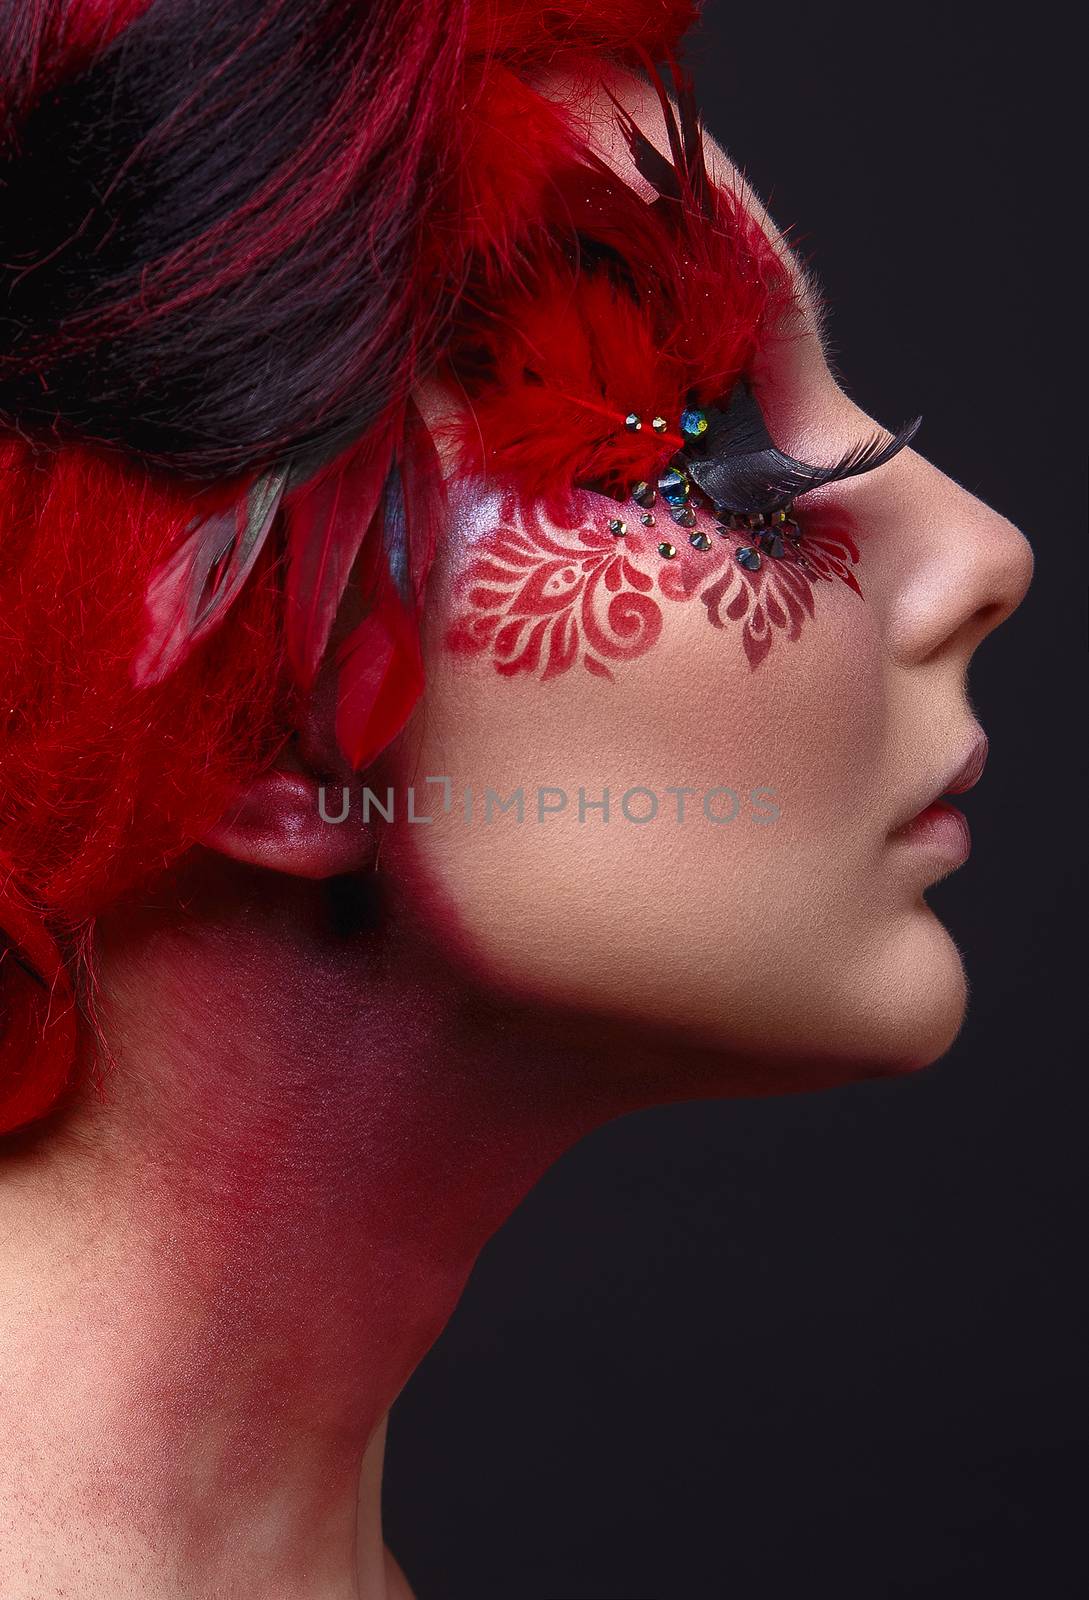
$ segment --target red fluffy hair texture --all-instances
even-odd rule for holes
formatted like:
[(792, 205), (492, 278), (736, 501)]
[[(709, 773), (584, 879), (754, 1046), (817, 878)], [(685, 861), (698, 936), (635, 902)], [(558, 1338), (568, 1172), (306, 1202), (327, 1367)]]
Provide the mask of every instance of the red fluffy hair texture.
[(470, 23), (469, 44), (471, 53), (546, 60), (562, 49), (575, 48), (600, 52), (620, 58), (664, 60), (671, 55), (698, 18), (703, 0), (568, 0), (542, 4), (538, 0), (477, 0)]
[[(145, 594), (152, 574), (200, 514), (227, 504), (237, 491), (234, 458), (214, 472), (170, 477), (134, 452), (72, 438), (71, 427), (34, 440), (16, 411), (0, 441), (0, 1134), (46, 1115), (69, 1084), (75, 1040), (92, 1041), (81, 1012), (92, 920), (119, 898), (150, 883), (216, 820), (237, 784), (267, 763), (292, 730), (298, 691), (284, 667), (283, 572), (271, 543), (223, 626), (162, 681), (137, 686), (132, 675), (146, 632)], [(574, 168), (579, 157), (560, 118), (521, 84), (518, 69), (571, 48), (635, 60), (670, 56), (697, 9), (691, 0), (573, 0), (544, 6), (519, 0), (469, 2), (459, 104), (470, 108), (459, 127), (438, 129), (454, 147), (453, 179), (430, 191), (432, 210), (418, 228), (425, 262), (442, 269), (453, 294), (507, 272), (510, 283), (527, 282), (555, 162)], [(138, 18), (145, 37), (175, 0), (0, 0), (0, 140), (18, 162), (20, 128), (33, 108), (95, 65)], [(246, 276), (235, 243), (253, 223), (248, 214), (215, 235), (221, 245), (205, 263), (180, 231), (186, 273), (170, 282), (190, 321), (164, 322), (163, 352), (201, 368), (186, 339), (215, 308), (217, 276), (227, 291)], [(313, 173), (303, 161), (277, 172), (277, 235), (258, 238), (249, 275), (261, 264), (262, 282), (305, 255), (315, 221)], [(392, 393), (407, 392), (423, 329), (435, 320), (435, 280), (420, 272), (386, 359)], [(651, 357), (648, 330), (631, 320), (631, 372), (622, 375), (626, 395)], [(282, 437), (302, 444), (319, 435), (323, 417), (284, 415)], [(342, 142), (346, 204), (356, 205), (350, 182), (366, 169), (368, 152)], [(325, 259), (321, 269), (343, 290), (353, 264)], [(125, 340), (126, 318), (115, 316), (110, 337)], [(417, 141), (407, 140), (405, 162), (422, 160)], [(427, 30), (413, 4), (413, 39)], [(507, 143), (496, 144), (492, 130), (506, 128)], [(271, 16), (289, 0), (266, 0)], [(411, 72), (401, 90), (412, 100)]]
[[(235, 782), (268, 760), (289, 728), (280, 661), (279, 594), (268, 567), (250, 584), (225, 628), (165, 683), (134, 691), (130, 668), (145, 629), (144, 594), (154, 562), (177, 538), (197, 509), (191, 491), (154, 481), (146, 472), (73, 445), (46, 460), (19, 439), (0, 443), (0, 1040), (0, 1130), (44, 1114), (60, 1091), (72, 1059), (59, 1066), (58, 1030), (75, 1003), (69, 981), (95, 913), (164, 868), (221, 814)], [(42, 1025), (42, 1054), (32, 1075), (20, 1058), (34, 1035), (28, 1017)]]

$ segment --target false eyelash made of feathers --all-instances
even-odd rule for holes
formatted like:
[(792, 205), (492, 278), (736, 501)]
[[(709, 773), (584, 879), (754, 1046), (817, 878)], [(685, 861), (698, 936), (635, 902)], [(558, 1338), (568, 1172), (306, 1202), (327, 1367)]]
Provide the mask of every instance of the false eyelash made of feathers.
[(860, 442), (830, 466), (815, 466), (800, 461), (778, 449), (771, 440), (760, 406), (748, 382), (737, 384), (725, 410), (705, 409), (707, 428), (683, 451), (685, 471), (720, 513), (764, 514), (784, 508), (795, 499), (819, 487), (866, 473), (883, 465), (911, 442), (922, 422), (918, 416), (891, 437), (878, 433)]

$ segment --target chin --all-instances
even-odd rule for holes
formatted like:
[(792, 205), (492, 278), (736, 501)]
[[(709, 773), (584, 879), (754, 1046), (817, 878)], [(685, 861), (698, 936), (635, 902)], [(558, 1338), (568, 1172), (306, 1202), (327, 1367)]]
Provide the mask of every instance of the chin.
[(868, 1038), (869, 1075), (896, 1075), (914, 1072), (933, 1064), (946, 1054), (958, 1036), (966, 1013), (968, 986), (962, 957), (950, 934), (927, 906), (920, 905), (907, 927), (901, 930), (875, 971), (860, 1016), (856, 1005), (856, 1018)]

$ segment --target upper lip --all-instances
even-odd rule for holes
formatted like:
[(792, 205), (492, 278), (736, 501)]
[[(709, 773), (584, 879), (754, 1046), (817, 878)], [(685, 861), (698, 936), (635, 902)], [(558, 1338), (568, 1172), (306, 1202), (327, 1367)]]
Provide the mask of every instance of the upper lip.
[(988, 740), (982, 729), (977, 727), (967, 751), (946, 769), (944, 776), (931, 786), (920, 803), (916, 803), (894, 828), (894, 832), (910, 823), (916, 817), (943, 796), (963, 793), (974, 787), (981, 777), (986, 763), (988, 751)]

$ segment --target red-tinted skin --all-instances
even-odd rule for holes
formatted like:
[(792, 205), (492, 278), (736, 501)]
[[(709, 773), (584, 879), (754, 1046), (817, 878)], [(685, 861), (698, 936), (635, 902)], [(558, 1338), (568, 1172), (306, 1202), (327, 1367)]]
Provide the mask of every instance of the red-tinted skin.
[[(192, 1594), (212, 1593), (226, 1566), (253, 1593), (298, 1596), (350, 1565), (356, 1534), (356, 1490), (365, 1449), (397, 1393), (450, 1314), (481, 1246), (539, 1176), (569, 1145), (606, 1119), (653, 1101), (722, 1091), (722, 1053), (613, 1019), (572, 1013), (498, 991), (417, 853), (414, 832), (387, 834), (374, 892), (390, 896), (380, 931), (353, 930), (344, 893), (197, 852), (162, 890), (161, 909), (119, 913), (101, 925), (102, 1021), (116, 1053), (102, 1106), (91, 1096), (70, 1115), (66, 1137), (40, 1147), (45, 1161), (65, 1159), (62, 1201), (51, 1191), (47, 1222), (72, 1252), (84, 1311), (73, 1325), (62, 1307), (38, 1316), (29, 1346), (13, 1343), (16, 1394), (25, 1380), (44, 1400), (33, 1417), (4, 1413), (10, 1442), (45, 1428), (64, 1472), (66, 1528), (118, 1529), (113, 1570), (124, 1571), (130, 1545), (169, 1549)], [(760, 1061), (734, 1063), (734, 1092), (813, 1086), (842, 1077), (842, 1064), (815, 1056), (773, 1074)], [(30, 1472), (24, 1496), (49, 1528), (60, 1506)], [(96, 1383), (96, 1428), (70, 1427), (90, 1376)], [(369, 921), (370, 883), (357, 884), (359, 921)]]
[[(152, 913), (108, 920), (101, 931), (104, 981), (111, 991), (102, 1016), (120, 1057), (109, 1077), (108, 1166), (87, 1168), (88, 1193), (108, 1195), (112, 1214), (123, 1215), (124, 1266), (111, 1260), (112, 1228), (90, 1237), (85, 1313), (90, 1352), (79, 1337), (57, 1345), (48, 1316), (39, 1327), (36, 1357), (48, 1403), (39, 1418), (67, 1464), (69, 1517), (103, 1528), (137, 1524), (155, 1547), (168, 1544), (198, 1594), (219, 1575), (225, 1525), (244, 1540), (232, 1570), (283, 1585), (268, 1594), (308, 1594), (322, 1566), (343, 1567), (354, 1539), (355, 1493), (364, 1450), (396, 1395), (449, 1316), (480, 1247), (549, 1164), (595, 1124), (657, 1096), (666, 1077), (679, 1089), (675, 1055), (664, 1046), (655, 1078), (632, 1081), (626, 1031), (488, 999), (469, 964), (443, 954), (456, 944), (456, 916), (416, 877), (412, 891), (434, 933), (421, 939), (394, 922), (382, 935), (342, 935), (324, 884), (288, 894), (246, 869), (213, 874), (205, 858), (170, 886), (186, 907), (186, 923)], [(102, 1361), (101, 1434), (118, 1453), (111, 1466), (66, 1433), (64, 1396)], [(259, 1531), (276, 1507), (267, 1565)], [(692, 1092), (711, 1079), (693, 1063)], [(291, 1484), (291, 1507), (279, 1506), (284, 1482)]]

